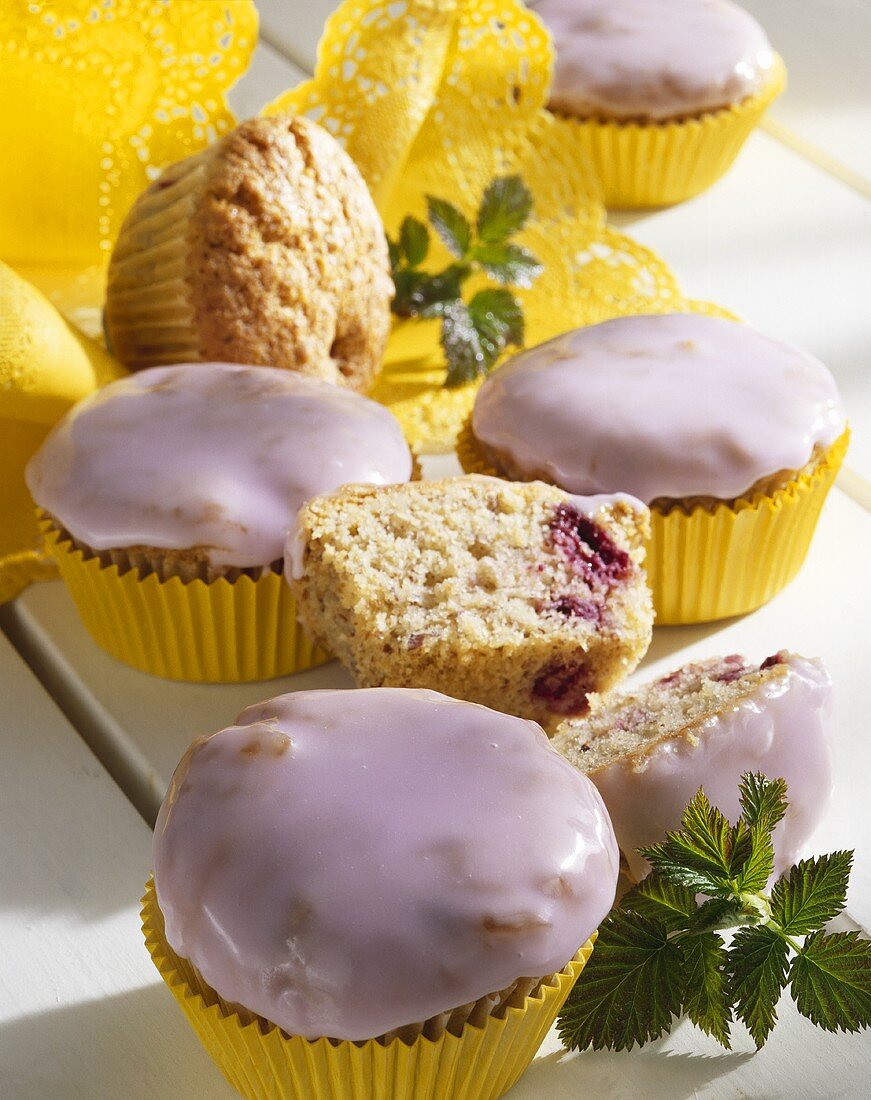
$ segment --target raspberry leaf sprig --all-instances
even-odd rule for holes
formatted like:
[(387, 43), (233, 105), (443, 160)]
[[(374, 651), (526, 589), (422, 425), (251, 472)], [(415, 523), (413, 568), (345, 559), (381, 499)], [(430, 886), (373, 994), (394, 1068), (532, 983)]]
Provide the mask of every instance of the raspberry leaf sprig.
[[(523, 346), (525, 329), (523, 311), (510, 286), (529, 288), (543, 268), (529, 250), (509, 240), (525, 226), (532, 209), (532, 195), (517, 175), (495, 179), (484, 192), (474, 225), (448, 200), (426, 196), (428, 221), (454, 259), (439, 272), (422, 269), (429, 255), (431, 239), (429, 226), (409, 215), (403, 220), (396, 240), (388, 240), (395, 292), (391, 310), (403, 318), (441, 318), (441, 344), (448, 366), (446, 385), (461, 385), (487, 373), (506, 348)], [(463, 286), (469, 278), (477, 273), (500, 285), (479, 290), (466, 302), (463, 297)]]
[[(775, 863), (771, 832), (787, 810), (786, 782), (746, 773), (740, 784), (741, 817), (732, 825), (700, 790), (684, 811), (681, 830), (668, 834), (663, 842), (640, 850), (651, 865), (651, 873), (625, 895), (600, 928), (594, 952), (559, 1016), (559, 1035), (567, 1048), (629, 1050), (666, 1034), (681, 1014), (731, 1050), (731, 1024), (740, 1019), (760, 1050), (777, 1021), (777, 1004), (787, 985), (800, 1013), (827, 1031), (856, 1031), (871, 1025), (871, 943), (854, 932), (825, 933), (824, 926), (844, 909), (853, 853), (845, 850), (800, 862), (779, 878), (769, 893), (764, 893)], [(719, 932), (736, 928), (728, 947)]]

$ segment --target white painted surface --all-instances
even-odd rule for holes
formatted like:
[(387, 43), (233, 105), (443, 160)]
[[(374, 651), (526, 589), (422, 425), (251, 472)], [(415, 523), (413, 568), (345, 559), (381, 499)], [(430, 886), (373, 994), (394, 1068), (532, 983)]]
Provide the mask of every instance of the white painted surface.
[(7, 1100), (92, 1100), (115, 1097), (134, 1100), (158, 1097), (195, 1098), (209, 1093), (217, 1100), (235, 1095), (214, 1071), (150, 962), (139, 929), (138, 904), (150, 866), (150, 831), (8, 643), (0, 635), (0, 682), (3, 686), (0, 731), (0, 893), (0, 1095)]
[(770, 117), (773, 122), (786, 126), (796, 135), (858, 176), (867, 193), (871, 195), (871, 70), (868, 53), (871, 42), (871, 5), (865, 0), (742, 0), (743, 6), (752, 12), (767, 30), (770, 40), (786, 60), (789, 76), (788, 88), (772, 107)]
[[(194, 735), (219, 728), (251, 701), (292, 688), (351, 685), (336, 664), (270, 684), (216, 687), (169, 684), (121, 667), (91, 644), (59, 583), (33, 588), (0, 618), (103, 763), (99, 764), (5, 640), (0, 636), (0, 744), (4, 755), (0, 775), (0, 935), (0, 1095), (18, 1100), (224, 1097), (232, 1094), (198, 1046), (152, 968), (138, 933), (138, 900), (149, 862), (149, 832), (103, 768), (139, 806), (153, 810), (179, 754)], [(662, 252), (694, 296), (715, 298), (760, 328), (804, 344), (826, 361), (840, 380), (857, 433), (849, 461), (871, 478), (871, 374), (865, 365), (871, 313), (871, 204), (837, 179), (765, 135), (756, 135), (727, 179), (691, 204), (636, 219), (629, 231)], [(800, 577), (764, 610), (720, 626), (658, 629), (642, 675), (654, 675), (695, 655), (738, 650), (758, 658), (783, 646), (825, 657), (835, 679), (841, 713), (836, 802), (812, 847), (856, 846), (859, 852), (849, 912), (871, 929), (871, 844), (866, 777), (871, 773), (871, 740), (867, 733), (867, 656), (871, 649), (871, 517), (840, 492), (829, 500), (811, 555)], [(684, 1022), (667, 1041), (630, 1054), (561, 1055), (553, 1033), (529, 1073), (510, 1095), (517, 1100), (570, 1100), (582, 1095), (613, 1098), (865, 1097), (871, 1037), (829, 1036), (814, 1029), (783, 1002), (782, 1023), (763, 1053), (751, 1056), (744, 1036), (729, 1055)], [(866, 170), (869, 142), (851, 138), (868, 119), (868, 7), (863, 0), (748, 0), (791, 65), (792, 88), (777, 116), (808, 140), (832, 139), (829, 148), (857, 170)], [(333, 6), (320, 0), (259, 0), (269, 40), (309, 67), (324, 10)], [(249, 116), (300, 76), (275, 51), (261, 46), (252, 68), (231, 96), (240, 116)], [(451, 471), (451, 459), (428, 463), (430, 476)]]

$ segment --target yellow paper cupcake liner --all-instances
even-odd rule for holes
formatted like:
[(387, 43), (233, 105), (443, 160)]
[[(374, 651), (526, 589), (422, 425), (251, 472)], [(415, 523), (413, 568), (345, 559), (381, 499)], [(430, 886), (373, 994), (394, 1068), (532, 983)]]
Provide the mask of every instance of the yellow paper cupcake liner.
[[(806, 558), (821, 509), (843, 460), (850, 437), (846, 430), (808, 474), (803, 473), (769, 495), (759, 494), (709, 507), (698, 505), (688, 509), (677, 507), (665, 512), (654, 506), (651, 510), (651, 535), (646, 550), (646, 570), (653, 597), (657, 625), (674, 625), (718, 620), (754, 610), (771, 599), (794, 578)], [(481, 454), (468, 420), (458, 438), (457, 455), (465, 472), (503, 476)]]
[(282, 575), (266, 571), (257, 581), (244, 574), (232, 582), (223, 577), (208, 583), (198, 578), (186, 583), (176, 576), (162, 582), (154, 572), (142, 578), (134, 568), (121, 573), (116, 565), (104, 566), (96, 557), (86, 557), (45, 518), (39, 522), (48, 547), (87, 629), (97, 644), (117, 659), (141, 671), (168, 679), (212, 683), (232, 683), (270, 679), (314, 667), (332, 658), (308, 639), (297, 620), (295, 601)]
[(773, 100), (783, 91), (786, 81), (786, 68), (777, 56), (771, 73), (758, 93), (735, 105), (691, 119), (658, 123), (623, 122), (603, 120), (568, 120), (580, 148), (591, 161), (601, 183), (605, 204), (612, 207), (635, 208), (675, 204), (698, 194), (710, 186), (728, 170), (747, 138)]
[(508, 1007), (501, 1016), (489, 1016), (482, 1027), (466, 1023), (458, 1036), (445, 1031), (437, 1040), (420, 1036), (409, 1044), (396, 1037), (386, 1044), (376, 1039), (358, 1043), (291, 1036), (258, 1016), (246, 1022), (209, 987), (204, 985), (188, 962), (176, 956), (165, 940), (162, 915), (157, 904), (153, 883), (150, 879), (143, 899), (142, 918), (145, 941), (153, 962), (178, 1002), (198, 1037), (231, 1085), (249, 1100), (454, 1100), (495, 1100), (511, 1088), (529, 1065), (593, 950), (593, 939), (587, 941), (564, 969), (539, 987), (537, 994), (525, 998), (522, 1007)]

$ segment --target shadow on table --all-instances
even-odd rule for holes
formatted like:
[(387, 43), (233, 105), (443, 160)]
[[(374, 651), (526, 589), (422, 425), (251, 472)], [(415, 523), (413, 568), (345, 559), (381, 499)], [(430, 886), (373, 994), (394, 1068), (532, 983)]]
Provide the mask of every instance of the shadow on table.
[(725, 1052), (715, 1055), (674, 1053), (662, 1049), (664, 1040), (628, 1054), (603, 1051), (571, 1055), (561, 1050), (538, 1058), (508, 1096), (512, 1100), (537, 1100), (545, 1095), (554, 1100), (565, 1097), (606, 1097), (610, 1100), (681, 1100), (697, 1096), (704, 1087), (724, 1075), (735, 1070), (754, 1056), (750, 1053)]
[(67, 1100), (107, 1100), (121, 1096), (126, 1100), (226, 1100), (237, 1097), (193, 1035), (168, 990), (159, 984), (75, 1005), (0, 1022), (0, 1096), (24, 1100), (46, 1100), (51, 1096)]
[(741, 615), (717, 621), (679, 626), (655, 626), (650, 646), (640, 665), (642, 671), (648, 665), (676, 653), (675, 665), (686, 659), (679, 655), (682, 651), (706, 638), (710, 640), (710, 655), (721, 655), (716, 637), (720, 632), (729, 628), (742, 619)]

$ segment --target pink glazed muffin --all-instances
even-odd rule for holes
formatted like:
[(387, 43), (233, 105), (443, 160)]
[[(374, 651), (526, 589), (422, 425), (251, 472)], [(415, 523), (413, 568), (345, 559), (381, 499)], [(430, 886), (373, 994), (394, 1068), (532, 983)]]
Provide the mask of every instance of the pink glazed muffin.
[(177, 679), (232, 680), (267, 678), (324, 660), (299, 631), (292, 602), (282, 588), (280, 573), (284, 541), (301, 505), (311, 497), (353, 481), (382, 484), (409, 479), (413, 461), (397, 422), (385, 408), (352, 392), (294, 372), (217, 363), (157, 367), (117, 381), (78, 404), (56, 425), (27, 468), (27, 484), (43, 516), (48, 539), (87, 627), (104, 648), (139, 668)]
[(146, 899), (146, 933), (155, 963), (226, 1075), (246, 1096), (359, 1097), (355, 1079), (384, 1095), (404, 1096), (410, 1079), (425, 1094), (493, 1098), (509, 1087), (526, 1066), (590, 952), (590, 938), (614, 900), (619, 859), (610, 821), (594, 786), (551, 749), (543, 732), (533, 723), (425, 690), (368, 689), (288, 694), (246, 709), (233, 726), (194, 743), (176, 770), (154, 832), (154, 888)]
[(556, 53), (550, 109), (576, 121), (575, 134), (597, 169), (609, 205), (646, 206), (681, 201), (708, 186), (727, 169), (767, 106), (783, 88), (785, 72), (762, 27), (750, 14), (729, 0), (529, 0), (529, 6), (551, 33)]
[(790, 868), (804, 854), (803, 847), (824, 816), (832, 794), (832, 747), (834, 718), (831, 681), (821, 662), (780, 651), (756, 666), (737, 654), (691, 663), (633, 692), (598, 700), (589, 718), (566, 721), (554, 737), (553, 746), (594, 781), (603, 797), (631, 875), (640, 880), (649, 867), (636, 849), (664, 841), (666, 832), (679, 828), (683, 809), (700, 787), (731, 821), (739, 815), (738, 789), (741, 776), (749, 771), (787, 780), (789, 807), (774, 832), (775, 876)]
[(846, 450), (848, 435), (842, 402), (830, 371), (806, 351), (732, 321), (695, 314), (672, 314), (623, 317), (572, 331), (515, 355), (485, 379), (457, 448), (463, 468), (523, 481), (546, 480), (574, 494), (630, 493), (651, 507), (647, 567), (659, 624), (706, 621), (754, 610), (781, 589), (797, 572), (808, 549), (822, 504)]

